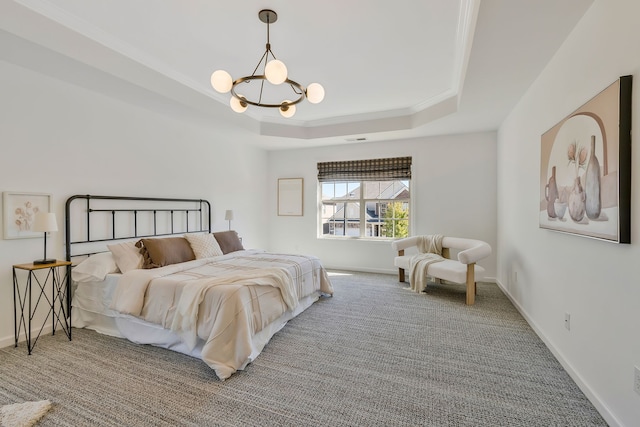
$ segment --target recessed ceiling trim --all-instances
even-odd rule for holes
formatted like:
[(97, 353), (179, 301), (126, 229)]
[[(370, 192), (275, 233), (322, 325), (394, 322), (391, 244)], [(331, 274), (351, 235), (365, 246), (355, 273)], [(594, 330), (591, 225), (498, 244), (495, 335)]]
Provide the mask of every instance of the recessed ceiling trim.
[(459, 100), (462, 95), (467, 68), (473, 44), (474, 35), (480, 7), (480, 0), (462, 0), (459, 18), (456, 54), (454, 66), (454, 72), (452, 76), (452, 88), (456, 93)]
[[(46, 0), (35, 2), (27, 0), (12, 0), (16, 3), (83, 37), (144, 66), (210, 98), (222, 103), (226, 103), (224, 97), (218, 96), (206, 89), (204, 84), (176, 71), (167, 64), (151, 56), (118, 38), (75, 16)], [(78, 51), (74, 54), (66, 51), (62, 53), (88, 65), (95, 66), (94, 62), (88, 57), (87, 52)], [(19, 34), (23, 37), (57, 51), (61, 51), (43, 39), (34, 40), (33, 35)], [(107, 64), (100, 64), (100, 68), (111, 73), (113, 70), (104, 69)], [(135, 84), (144, 85), (143, 81)], [(116, 71), (114, 75), (119, 75)]]
[[(308, 121), (282, 120), (250, 113), (245, 116), (257, 126), (252, 126), (260, 135), (290, 137), (307, 139), (331, 137), (340, 135), (370, 133), (412, 129), (457, 111), (471, 49), (480, 1), (476, 0), (460, 0), (460, 7), (451, 88), (424, 101), (403, 109), (380, 111)], [(54, 36), (49, 41), (35, 29), (22, 31), (30, 31), (36, 42), (62, 53), (88, 65), (93, 66), (152, 91), (174, 98), (169, 91), (150, 79), (140, 69), (132, 73), (125, 61), (104, 61), (99, 59), (100, 52), (111, 51), (145, 67), (151, 72), (164, 76), (183, 86), (204, 96), (214, 102), (226, 105), (226, 99), (222, 96), (217, 96), (209, 87), (206, 81), (198, 82), (178, 72), (167, 64), (76, 16), (67, 12), (49, 0), (34, 2), (26, 0), (12, 0), (17, 4), (59, 25), (68, 31), (81, 35), (85, 40), (95, 44), (96, 49), (79, 49), (75, 51), (63, 43), (69, 36), (62, 31), (58, 42)]]
[(277, 136), (293, 138), (311, 139), (368, 133), (374, 133), (412, 129), (453, 113), (457, 111), (458, 99), (456, 95), (452, 94), (444, 98), (437, 103), (414, 113), (403, 110), (399, 110), (345, 117), (335, 121), (327, 120), (318, 123), (319, 121), (308, 122), (303, 124), (298, 123), (294, 124), (272, 121), (261, 121), (260, 126), (260, 134), (267, 136)]

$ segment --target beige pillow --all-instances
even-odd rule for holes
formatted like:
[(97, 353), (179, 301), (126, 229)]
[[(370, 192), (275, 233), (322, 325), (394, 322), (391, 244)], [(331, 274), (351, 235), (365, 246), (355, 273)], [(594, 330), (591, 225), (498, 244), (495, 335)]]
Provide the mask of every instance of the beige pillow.
[(197, 259), (213, 257), (223, 255), (223, 253), (215, 237), (210, 233), (205, 233), (193, 234), (189, 233), (184, 235), (191, 247)]
[(169, 238), (163, 238), (141, 239), (137, 245), (141, 243), (144, 248), (143, 253), (144, 260), (142, 268), (148, 269), (151, 268), (156, 268), (179, 263), (194, 260), (195, 255), (188, 241), (182, 237), (171, 237)]
[(236, 251), (244, 250), (243, 246), (236, 231), (230, 230), (232, 231), (218, 232), (213, 233), (224, 255), (225, 254)]
[(108, 248), (113, 255), (116, 264), (121, 272), (125, 273), (131, 270), (142, 268), (143, 262), (143, 257), (138, 248), (136, 247), (134, 242), (126, 242), (122, 243), (107, 245)]

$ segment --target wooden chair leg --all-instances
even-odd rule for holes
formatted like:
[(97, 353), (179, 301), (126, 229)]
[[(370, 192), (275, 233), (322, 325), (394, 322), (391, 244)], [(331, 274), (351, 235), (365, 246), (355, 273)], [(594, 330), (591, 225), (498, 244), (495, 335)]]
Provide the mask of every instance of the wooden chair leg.
[(476, 287), (474, 273), (475, 271), (474, 264), (468, 264), (467, 267), (466, 295), (466, 305), (472, 305), (475, 303)]
[[(405, 280), (405, 270), (401, 268), (399, 268), (398, 272), (399, 282), (404, 282)], [(405, 251), (403, 250), (405, 249), (402, 249), (398, 251), (398, 257), (400, 257), (404, 256)]]

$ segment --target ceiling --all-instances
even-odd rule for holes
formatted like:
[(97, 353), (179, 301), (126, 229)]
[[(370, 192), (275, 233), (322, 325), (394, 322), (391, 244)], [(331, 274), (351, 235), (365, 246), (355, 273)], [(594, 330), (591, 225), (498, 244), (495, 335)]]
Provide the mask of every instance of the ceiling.
[[(349, 1), (325, 0), (320, 2), (279, 0), (208, 1), (148, 0), (3, 0), (0, 4), (0, 59), (132, 104), (215, 128), (221, 136), (244, 141), (269, 149), (277, 149), (403, 139), (442, 134), (495, 130), (562, 44), (594, 0), (402, 0), (390, 8), (388, 0)], [(225, 68), (234, 79), (252, 74), (265, 49), (267, 26), (258, 19), (259, 10), (274, 9), (279, 19), (270, 26), (271, 51), (288, 66), (289, 77), (304, 86), (314, 82), (322, 83), (327, 95), (320, 105), (301, 101), (293, 118), (282, 118), (277, 110), (250, 106), (244, 114), (233, 113), (228, 104), (230, 95), (216, 93), (209, 83), (212, 71)], [(265, 90), (281, 91), (287, 88), (266, 86)]]

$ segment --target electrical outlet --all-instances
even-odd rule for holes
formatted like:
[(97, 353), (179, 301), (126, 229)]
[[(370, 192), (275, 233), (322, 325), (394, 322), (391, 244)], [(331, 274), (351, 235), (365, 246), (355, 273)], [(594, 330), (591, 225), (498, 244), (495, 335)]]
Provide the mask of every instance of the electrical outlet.
[(569, 313), (565, 313), (565, 320), (564, 318), (565, 328), (568, 330), (570, 330), (570, 315)]
[(639, 394), (640, 394), (640, 370), (636, 365), (634, 368), (634, 391)]

